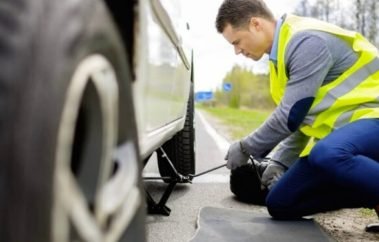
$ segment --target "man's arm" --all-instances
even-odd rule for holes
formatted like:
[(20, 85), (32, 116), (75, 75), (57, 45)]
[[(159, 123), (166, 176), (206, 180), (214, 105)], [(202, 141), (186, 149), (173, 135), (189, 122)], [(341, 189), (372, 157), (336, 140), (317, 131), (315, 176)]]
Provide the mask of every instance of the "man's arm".
[(333, 64), (333, 60), (325, 40), (312, 32), (302, 32), (295, 35), (292, 39), (287, 48), (286, 55), (286, 62), (287, 74), (289, 78), (284, 95), (279, 105), (268, 119), (254, 132), (249, 135), (241, 141), (245, 150), (255, 157), (264, 157), (280, 142), (296, 131), (304, 120), (313, 102), (317, 91), (320, 87)]
[(299, 158), (299, 155), (306, 145), (309, 139), (310, 138), (306, 136), (298, 130), (292, 134), (281, 142), (278, 146), (276, 150), (274, 152), (271, 158), (273, 160), (280, 163), (281, 164), (288, 168)]

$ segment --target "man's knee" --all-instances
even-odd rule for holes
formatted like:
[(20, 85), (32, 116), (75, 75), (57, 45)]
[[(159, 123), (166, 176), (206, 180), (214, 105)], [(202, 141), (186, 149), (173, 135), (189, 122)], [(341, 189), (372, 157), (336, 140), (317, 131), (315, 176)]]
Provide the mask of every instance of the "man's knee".
[(267, 207), (267, 209), (270, 215), (275, 218), (278, 217), (280, 217), (282, 215), (283, 207), (278, 204), (276, 198), (275, 200), (275, 196), (271, 195), (271, 193), (269, 193), (267, 197), (265, 202)]
[(268, 192), (266, 189), (262, 190), (261, 188), (261, 184), (256, 172), (250, 163), (247, 165), (243, 166), (236, 169), (232, 170), (230, 178), (230, 188), (237, 198), (239, 200), (243, 202), (256, 204), (260, 205), (264, 205), (266, 196)]
[(266, 203), (267, 209), (270, 215), (275, 219), (296, 219), (301, 217), (294, 212), (293, 206), (290, 205), (292, 204), (284, 203), (284, 201), (279, 198), (281, 197), (274, 194), (276, 193), (270, 192), (267, 197), (266, 199)]
[(347, 150), (343, 147), (339, 147), (339, 148), (327, 142), (321, 141), (319, 141), (313, 148), (308, 157), (308, 160), (311, 166), (318, 168), (322, 170), (329, 170), (340, 161), (344, 161), (348, 159), (352, 156), (352, 153)]
[(315, 167), (319, 167), (321, 168), (325, 166), (328, 160), (330, 160), (333, 156), (333, 152), (330, 151), (330, 149), (327, 144), (326, 145), (323, 141), (319, 141), (313, 148), (310, 153), (308, 157), (309, 164)]

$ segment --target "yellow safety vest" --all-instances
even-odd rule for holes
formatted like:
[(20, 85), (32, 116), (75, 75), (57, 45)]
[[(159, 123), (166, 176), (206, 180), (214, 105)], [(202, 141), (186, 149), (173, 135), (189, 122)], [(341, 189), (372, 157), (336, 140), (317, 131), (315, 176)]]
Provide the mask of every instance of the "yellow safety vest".
[(301, 153), (300, 156), (307, 156), (317, 140), (322, 139), (335, 129), (355, 120), (366, 118), (379, 118), (379, 67), (378, 50), (360, 34), (355, 32), (346, 30), (334, 25), (314, 19), (288, 15), (282, 25), (279, 34), (277, 67), (270, 60), (270, 90), (272, 98), (278, 106), (284, 94), (288, 78), (286, 74), (285, 52), (287, 45), (294, 34), (300, 31), (307, 30), (314, 30), (327, 32), (333, 34), (346, 41), (358, 55), (358, 60), (348, 69), (336, 79), (320, 88), (315, 95), (315, 99), (309, 112), (300, 127), (301, 132), (311, 138), (308, 144)]

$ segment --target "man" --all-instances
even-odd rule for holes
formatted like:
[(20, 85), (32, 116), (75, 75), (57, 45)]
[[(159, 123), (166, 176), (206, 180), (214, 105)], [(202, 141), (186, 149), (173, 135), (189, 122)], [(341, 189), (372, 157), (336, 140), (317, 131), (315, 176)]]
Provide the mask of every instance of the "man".
[(277, 107), (268, 119), (254, 132), (230, 146), (226, 159), (228, 168), (233, 170), (246, 164), (250, 155), (258, 159), (266, 156), (273, 148), (279, 144), (262, 175), (262, 184), (270, 190), (265, 200), (269, 212), (273, 217), (283, 219), (294, 219), (311, 214), (343, 208), (364, 207), (379, 209), (379, 63), (377, 49), (359, 34), (318, 20), (288, 15), (276, 20), (262, 0), (225, 0), (220, 7), (216, 21), (216, 28), (233, 47), (236, 53), (258, 61), (265, 53), (270, 55), (270, 90)]

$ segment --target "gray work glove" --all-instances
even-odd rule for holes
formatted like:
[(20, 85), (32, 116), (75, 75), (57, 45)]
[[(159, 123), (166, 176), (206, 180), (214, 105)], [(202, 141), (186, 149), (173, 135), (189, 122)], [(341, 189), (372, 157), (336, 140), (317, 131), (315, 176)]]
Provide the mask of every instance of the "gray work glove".
[(269, 161), (267, 160), (262, 160), (264, 159), (260, 160), (255, 159), (253, 160), (254, 166), (254, 168), (258, 170), (257, 171), (259, 175), (259, 177), (262, 177), (263, 172), (264, 172), (269, 164)]
[(273, 160), (270, 160), (268, 163), (267, 167), (263, 173), (261, 178), (262, 186), (266, 187), (270, 190), (278, 181), (287, 169), (285, 166), (278, 162)]
[(237, 141), (230, 146), (228, 151), (225, 157), (225, 160), (227, 160), (227, 168), (233, 170), (239, 167), (247, 164), (249, 158), (249, 154), (244, 150), (240, 141)]

